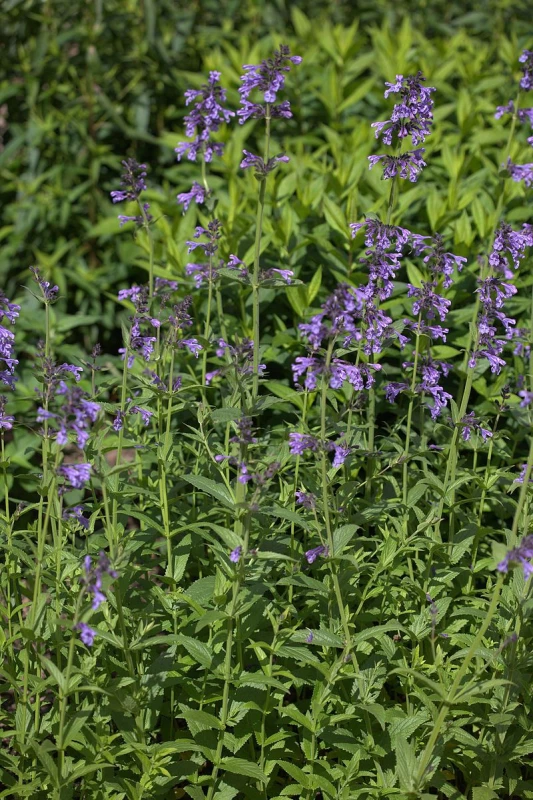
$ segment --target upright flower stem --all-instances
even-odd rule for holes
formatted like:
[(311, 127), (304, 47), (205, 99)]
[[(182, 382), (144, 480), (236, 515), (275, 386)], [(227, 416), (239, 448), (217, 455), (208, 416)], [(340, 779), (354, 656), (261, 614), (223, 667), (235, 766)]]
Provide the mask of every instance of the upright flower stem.
[[(322, 378), (321, 395), (321, 419), (320, 436), (322, 449), (321, 458), (322, 498), (324, 519), (329, 556), (333, 558), (334, 552), (333, 534), (329, 511), (330, 502), (328, 488), (329, 484), (328, 475), (328, 462), (326, 450), (326, 423), (327, 401), (328, 375), (332, 357), (334, 344), (334, 339), (330, 339), (326, 355), (324, 373)], [(334, 565), (330, 562), (330, 570), (341, 623), (344, 632), (346, 649), (349, 653), (352, 647), (350, 630), (337, 572)]]
[[(244, 537), (241, 557), (236, 569), (236, 573), (234, 578), (232, 598), (228, 615), (224, 667), (224, 679), (222, 703), (222, 707), (220, 716), (222, 727), (219, 734), (207, 800), (213, 800), (216, 788), (224, 744), (224, 737), (229, 716), (229, 695), (232, 678), (232, 665), (235, 628), (237, 620), (235, 616), (237, 609), (239, 593), (245, 579), (244, 566), (249, 546), (250, 516), (247, 512), (244, 524)], [(235, 527), (236, 531), (240, 527), (236, 518)], [(235, 501), (238, 502), (238, 496)]]
[[(116, 550), (118, 547), (118, 533), (117, 529), (118, 515), (118, 493), (124, 434), (124, 426), (123, 423), (119, 430), (115, 464), (116, 478), (114, 489), (114, 496), (112, 506), (113, 531), (115, 540), (113, 552), (111, 554), (112, 560), (116, 555)], [(120, 412), (123, 421), (126, 403), (127, 387), (128, 363), (129, 353), (126, 341), (123, 365), (120, 405)]]
[[(265, 174), (260, 182), (259, 194), (256, 219), (256, 229), (254, 251), (254, 259), (252, 285), (253, 342), (253, 378), (252, 397), (255, 402), (258, 392), (259, 374), (260, 317), (259, 286), (260, 254), (267, 178)], [(266, 109), (265, 120), (266, 124), (264, 158), (264, 165), (268, 164), (270, 143), (270, 125), (271, 121), (270, 110), (270, 104), (266, 103)]]
[(143, 221), (143, 226), (147, 233), (149, 245), (149, 298), (152, 299), (154, 290), (154, 241), (148, 217), (143, 205), (139, 199), (138, 204), (140, 209)]
[[(207, 308), (204, 329), (204, 340), (209, 341), (209, 338), (211, 330), (211, 313), (213, 289), (213, 280), (212, 255), (209, 256), (209, 274), (208, 289)], [(204, 345), (202, 357), (202, 388), (203, 386), (205, 389), (207, 365), (207, 346)]]
[[(374, 385), (369, 388), (368, 398), (367, 421), (368, 428), (367, 441), (367, 449), (369, 453), (373, 453), (374, 449), (376, 416), (376, 396)], [(369, 503), (372, 497), (372, 489), (373, 477), (376, 465), (375, 459), (371, 454), (367, 458), (367, 479), (365, 485), (365, 498)], [(386, 225), (390, 225), (397, 191), (397, 177), (396, 175), (391, 179), (391, 184), (386, 216)], [(373, 360), (376, 364), (378, 360), (376, 353), (373, 357)]]
[(167, 465), (170, 460), (172, 407), (173, 403), (172, 390), (174, 375), (174, 360), (175, 356), (173, 347), (171, 349), (171, 358), (168, 387), (169, 395), (166, 413), (165, 432), (163, 450), (159, 457), (159, 476), (160, 498), (167, 550), (167, 559), (166, 576), (173, 578), (174, 574), (173, 565), (172, 542), (170, 532), (170, 517), (168, 501), (167, 478)]
[(421, 320), (421, 311), (418, 317), (413, 368), (410, 390), (410, 397), (409, 401), (406, 428), (405, 442), (403, 454), (403, 482), (402, 486), (403, 494), (403, 505), (407, 507), (408, 483), (408, 459), (410, 447), (410, 441), (412, 418), (414, 403), (419, 351)]

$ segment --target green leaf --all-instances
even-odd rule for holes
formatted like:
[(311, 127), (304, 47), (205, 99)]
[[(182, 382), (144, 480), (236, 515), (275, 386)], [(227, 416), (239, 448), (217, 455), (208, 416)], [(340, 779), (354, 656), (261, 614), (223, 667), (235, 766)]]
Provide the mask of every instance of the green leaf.
[(344, 237), (348, 236), (349, 227), (344, 213), (342, 209), (326, 195), (324, 195), (323, 204), (324, 213), (326, 220), (331, 227), (341, 233)]
[(333, 534), (333, 551), (332, 555), (335, 556), (340, 555), (341, 553), (351, 540), (360, 526), (353, 524), (346, 524), (336, 529)]
[(194, 734), (197, 732), (204, 730), (223, 730), (223, 726), (221, 720), (205, 711), (197, 709), (182, 709), (181, 713), (176, 715), (179, 718), (184, 718), (189, 726), (189, 722), (195, 726), (198, 730), (190, 732)]
[(254, 779), (263, 783), (267, 783), (268, 779), (264, 772), (260, 769), (258, 765), (252, 762), (240, 758), (232, 757), (222, 758), (220, 766), (223, 770), (239, 775), (243, 775)]
[(179, 641), (185, 648), (191, 657), (205, 668), (209, 668), (211, 666), (212, 656), (207, 646), (203, 643), (188, 636), (180, 635), (178, 639)]
[(233, 496), (225, 485), (221, 483), (205, 477), (197, 475), (184, 476), (185, 480), (186, 480), (198, 489), (210, 495), (224, 504), (224, 505), (233, 509), (235, 504)]

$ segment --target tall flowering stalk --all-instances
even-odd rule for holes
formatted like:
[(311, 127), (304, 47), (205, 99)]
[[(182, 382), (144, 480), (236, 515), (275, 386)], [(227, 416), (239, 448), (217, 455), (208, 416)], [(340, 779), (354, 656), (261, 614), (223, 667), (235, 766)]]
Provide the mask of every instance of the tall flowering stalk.
[[(257, 397), (259, 381), (259, 354), (260, 322), (259, 296), (260, 282), (260, 254), (267, 176), (281, 162), (290, 160), (283, 153), (270, 158), (270, 129), (271, 120), (277, 117), (288, 118), (292, 116), (289, 100), (276, 104), (277, 94), (284, 86), (285, 74), (290, 71), (291, 64), (298, 65), (303, 59), (299, 56), (291, 56), (289, 46), (281, 45), (271, 58), (262, 61), (260, 65), (243, 65), (245, 73), (241, 78), (242, 84), (239, 90), (242, 106), (237, 113), (241, 124), (251, 118), (264, 118), (266, 127), (263, 158), (243, 150), (245, 157), (240, 164), (242, 169), (253, 168), (259, 183), (259, 190), (254, 251), (254, 261), (252, 278), (253, 334), (254, 351), (253, 358), (253, 381), (252, 394), (253, 398)], [(255, 90), (263, 93), (264, 104), (251, 102), (249, 98)]]
[(142, 226), (147, 233), (149, 244), (149, 298), (152, 298), (154, 287), (154, 242), (151, 227), (153, 218), (149, 212), (149, 203), (141, 201), (141, 195), (147, 188), (146, 182), (147, 168), (146, 164), (140, 164), (133, 158), (128, 158), (122, 162), (123, 172), (121, 179), (121, 189), (112, 191), (110, 195), (114, 204), (126, 201), (132, 201), (137, 203), (139, 210), (139, 215), (118, 215), (121, 228), (126, 223), (133, 222), (137, 226)]
[[(501, 299), (509, 290), (504, 287), (496, 288), (502, 278), (511, 279), (513, 274), (508, 257), (516, 271), (524, 255), (525, 249), (533, 244), (533, 226), (524, 223), (521, 231), (515, 231), (506, 223), (500, 220), (504, 205), (505, 193), (504, 179), (509, 175), (515, 179), (508, 167), (510, 163), (509, 155), (517, 123), (533, 119), (533, 110), (519, 108), (521, 91), (533, 89), (531, 51), (525, 50), (518, 59), (525, 65), (515, 101), (497, 108), (495, 116), (498, 120), (506, 113), (512, 113), (512, 120), (506, 144), (504, 169), (500, 173), (501, 179), (495, 216), (497, 224), (487, 256), (486, 263), (479, 280), (484, 290), (478, 291), (474, 315), (476, 321), (471, 327), (465, 352), (463, 369), (467, 374), (450, 446), (443, 492), (437, 514), (436, 533), (438, 537), (447, 488), (455, 481), (459, 432), (466, 415), (474, 378), (474, 368), (481, 353), (490, 361), (492, 371), (498, 374), (505, 362), (501, 357), (501, 340), (491, 341), (494, 319), (500, 321), (509, 336), (509, 325), (514, 325), (514, 321), (506, 322), (499, 306), (494, 317), (491, 310), (497, 299), (487, 298), (488, 307), (484, 310), (481, 306), (483, 297), (487, 297), (487, 286), (492, 283), (492, 290)], [(453, 492), (449, 502), (453, 507)]]
[[(385, 99), (391, 94), (399, 94), (399, 101), (394, 105), (390, 119), (373, 123), (376, 138), (382, 138), (384, 145), (395, 145), (395, 155), (369, 155), (369, 169), (373, 168), (378, 162), (383, 162), (383, 179), (392, 179), (385, 222), (381, 227), (368, 220), (364, 223), (352, 223), (350, 227), (354, 237), (362, 226), (366, 225), (365, 243), (368, 248), (363, 260), (369, 266), (369, 280), (366, 291), (365, 302), (371, 309), (371, 317), (379, 311), (379, 302), (389, 297), (393, 289), (393, 282), (400, 263), (403, 247), (412, 235), (405, 228), (396, 228), (390, 225), (397, 191), (397, 181), (401, 178), (416, 182), (425, 163), (422, 157), (424, 147), (401, 153), (403, 141), (410, 136), (413, 145), (421, 144), (430, 132), (433, 119), (433, 101), (431, 96), (436, 88), (423, 86), (426, 78), (419, 72), (413, 76), (396, 75), (396, 83), (386, 82)], [(367, 447), (368, 451), (366, 491), (367, 500), (372, 496), (372, 480), (374, 469), (374, 459), (372, 455), (374, 448), (375, 416), (375, 391), (371, 388), (369, 394)], [(417, 336), (415, 351), (415, 375), (417, 362), (419, 336)]]
[[(215, 261), (214, 256), (218, 248), (217, 241), (220, 237), (220, 223), (212, 216), (216, 203), (208, 183), (207, 174), (207, 164), (211, 163), (213, 156), (222, 156), (224, 144), (213, 140), (212, 134), (218, 131), (222, 124), (229, 123), (235, 112), (225, 108), (226, 92), (220, 84), (221, 73), (217, 71), (210, 71), (208, 82), (198, 90), (189, 89), (185, 93), (186, 106), (195, 101), (193, 108), (185, 117), (185, 133), (193, 141), (187, 142), (180, 142), (175, 150), (179, 161), (186, 155), (189, 160), (201, 162), (202, 183), (194, 182), (189, 192), (178, 193), (177, 200), (185, 212), (193, 200), (199, 205), (205, 205), (210, 215), (210, 220), (207, 228), (197, 228), (195, 239), (200, 235), (197, 231), (202, 230), (209, 239), (208, 247), (201, 245), (209, 261), (208, 265), (190, 264), (186, 265), (186, 274), (194, 277), (196, 288), (200, 287), (205, 279), (208, 284), (207, 313), (204, 328), (204, 338), (208, 341), (211, 334), (211, 312), (213, 289), (215, 287), (217, 310), (222, 333), (225, 337), (225, 331), (220, 290), (214, 285), (221, 265)], [(207, 354), (206, 347), (202, 360), (202, 385), (205, 385)], [(189, 253), (193, 249), (189, 244)]]

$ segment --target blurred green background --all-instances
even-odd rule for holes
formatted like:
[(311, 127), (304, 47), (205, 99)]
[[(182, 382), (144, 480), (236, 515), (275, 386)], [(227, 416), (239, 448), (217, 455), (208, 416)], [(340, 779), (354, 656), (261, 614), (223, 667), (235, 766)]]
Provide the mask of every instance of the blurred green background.
[[(437, 89), (434, 131), (428, 141), (428, 167), (418, 184), (403, 186), (396, 219), (424, 234), (437, 230), (471, 257), (492, 228), (498, 166), (507, 136), (506, 125), (493, 119), (494, 108), (511, 98), (519, 75), (517, 57), (522, 48), (530, 45), (530, 3), (487, 0), (483, 3), (362, 0), (355, 2), (236, 2), (153, 0), (1, 0), (0, 161), (0, 276), (6, 291), (37, 313), (21, 316), (18, 347), (38, 333), (42, 322), (33, 297), (19, 287), (29, 280), (28, 265), (37, 263), (48, 278), (62, 287), (57, 317), (74, 310), (78, 318), (56, 323), (56, 347), (88, 347), (98, 339), (115, 347), (118, 334), (116, 288), (144, 278), (146, 265), (142, 234), (135, 239), (130, 225), (120, 231), (108, 191), (118, 186), (121, 158), (133, 156), (149, 165), (149, 197), (156, 220), (158, 274), (180, 276), (188, 259), (185, 244), (197, 222), (195, 206), (183, 217), (174, 197), (198, 178), (199, 164), (175, 161), (174, 147), (183, 137), (184, 89), (202, 84), (209, 69), (220, 69), (230, 106), (237, 108), (241, 64), (259, 61), (284, 41), (305, 60), (286, 83), (295, 118), (275, 122), (275, 146), (292, 157), (269, 181), (271, 209), (266, 223), (266, 266), (290, 266), (306, 283), (320, 271), (324, 288), (347, 276), (355, 280), (353, 246), (347, 235), (347, 223), (382, 208), (388, 190), (377, 169), (369, 173), (366, 156), (376, 148), (369, 122), (386, 116), (390, 105), (383, 97), (383, 81), (420, 69)], [(223, 253), (236, 252), (243, 258), (251, 246), (257, 183), (238, 169), (241, 149), (260, 147), (262, 124), (254, 121), (220, 131), (227, 144), (224, 158), (213, 161), (210, 180), (217, 193), (225, 234)], [(265, 309), (265, 324), (276, 329), (298, 320), (316, 294), (312, 298), (304, 286), (288, 292), (281, 304)], [(510, 222), (524, 220), (523, 189), (517, 185), (509, 187)], [(525, 133), (512, 149), (516, 161), (528, 160)]]

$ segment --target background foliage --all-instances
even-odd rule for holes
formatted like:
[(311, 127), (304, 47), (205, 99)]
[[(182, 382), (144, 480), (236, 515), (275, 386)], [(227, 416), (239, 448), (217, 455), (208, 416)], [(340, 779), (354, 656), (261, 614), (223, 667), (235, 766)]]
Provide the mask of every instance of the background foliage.
[[(220, 70), (231, 108), (236, 108), (242, 64), (258, 62), (285, 41), (305, 59), (287, 82), (294, 118), (275, 125), (273, 152), (287, 151), (292, 160), (270, 176), (262, 267), (292, 268), (301, 284), (262, 290), (262, 335), (268, 372), (262, 418), (264, 438), (280, 444), (282, 474), (257, 520), (258, 555), (238, 613), (238, 658), (227, 730), (222, 730), (219, 712), (224, 675), (225, 627), (234, 579), (224, 558), (235, 542), (230, 531), (234, 505), (205, 466), (205, 444), (225, 438), (232, 404), (213, 410), (183, 402), (173, 437), (172, 512), (180, 537), (172, 577), (165, 576), (154, 449), (134, 453), (135, 436), (128, 441), (135, 467), (122, 486), (122, 561), (92, 649), (79, 653), (67, 727), (67, 775), (60, 798), (202, 798), (210, 774), (209, 759), (222, 735), (225, 750), (216, 797), (372, 798), (478, 800), (533, 797), (531, 710), (531, 602), (519, 570), (510, 579), (488, 636), (475, 650), (475, 668), (442, 735), (431, 785), (421, 794), (412, 781), (436, 714), (485, 617), (494, 583), (492, 545), (510, 525), (517, 504), (512, 484), (519, 464), (526, 460), (531, 419), (519, 406), (517, 377), (529, 368), (518, 356), (498, 379), (480, 370), (473, 385), (476, 413), (492, 422), (503, 385), (510, 384), (510, 409), (494, 446), (494, 472), (486, 474), (486, 449), (466, 444), (458, 477), (454, 547), (436, 546), (423, 532), (440, 493), (423, 457), (415, 465), (421, 479), (408, 498), (414, 534), (407, 544), (398, 532), (395, 473), (369, 503), (357, 464), (337, 490), (336, 561), (346, 605), (354, 616), (358, 671), (345, 664), (328, 567), (296, 568), (291, 536), (311, 540), (314, 522), (291, 507), (293, 466), (282, 438), (303, 413), (301, 396), (292, 391), (291, 361), (303, 352), (296, 328), (342, 280), (357, 285), (360, 244), (348, 237), (348, 223), (385, 210), (390, 189), (366, 160), (376, 149), (369, 122), (384, 117), (383, 81), (421, 70), (436, 89), (435, 123), (427, 144), (424, 178), (401, 189), (392, 221), (420, 233), (442, 233), (448, 248), (474, 265), (495, 230), (507, 129), (493, 111), (513, 96), (518, 76), (517, 54), (532, 43), (528, 2), (389, 2), (227, 3), (115, 0), (87, 2), (3, 0), (0, 58), (0, 272), (6, 294), (24, 307), (16, 327), (20, 378), (10, 408), (21, 422), (6, 440), (13, 500), (36, 503), (39, 472), (34, 393), (37, 340), (45, 334), (45, 316), (29, 277), (31, 263), (60, 288), (60, 299), (51, 308), (51, 333), (56, 360), (80, 364), (98, 341), (105, 352), (98, 387), (111, 405), (118, 397), (122, 329), (131, 311), (116, 299), (119, 288), (147, 280), (149, 244), (145, 232), (120, 227), (109, 197), (127, 155), (149, 164), (149, 199), (155, 222), (156, 274), (186, 284), (187, 242), (202, 217), (194, 204), (183, 216), (174, 198), (198, 179), (198, 164), (175, 161), (174, 146), (183, 139), (184, 89), (202, 84), (208, 70)], [(71, 615), (82, 547), (97, 553), (106, 543), (95, 495), (90, 536), (76, 529), (58, 567), (57, 594), (42, 603), (33, 632), (16, 609), (13, 636), (2, 635), (2, 726), (6, 747), (0, 759), (0, 797), (52, 797), (59, 782), (53, 745), (59, 724), (55, 698), (66, 695), (62, 674), (68, 657), (58, 621)], [(263, 133), (259, 122), (223, 130), (227, 148), (210, 175), (224, 229), (221, 253), (251, 262), (258, 181), (238, 169), (242, 148), (259, 151)], [(28, 752), (20, 743), (25, 734), (16, 704), (27, 642), (42, 644), (40, 668), (31, 672), (32, 691), (42, 698), (42, 719)], [(474, 307), (475, 273), (468, 269), (453, 287), (450, 340), (440, 355), (460, 361)], [(378, 409), (381, 427), (376, 443), (384, 465), (395, 466), (404, 411), (382, 401)], [(251, 333), (249, 292), (235, 283), (222, 288), (227, 327)], [(531, 219), (531, 198), (521, 184), (505, 182), (505, 219), (516, 227)], [(529, 325), (532, 260), (523, 264), (510, 313)], [(20, 540), (10, 555), (30, 589), (34, 552), (21, 520), (14, 521)], [(396, 319), (408, 310), (402, 282), (387, 306)], [(206, 307), (205, 293), (194, 295), (196, 335), (202, 336)], [(521, 134), (511, 144), (513, 161), (527, 162), (529, 148)], [(431, 430), (432, 441), (443, 446), (450, 440), (445, 420)], [(384, 364), (385, 377), (396, 379), (401, 369), (397, 353)], [(418, 282), (417, 264), (408, 261), (405, 281)], [(456, 398), (464, 375), (451, 376), (448, 388)], [(321, 480), (303, 468), (311, 489), (318, 489)], [(436, 453), (437, 473), (445, 471), (446, 454)], [(480, 548), (474, 574), (470, 566), (473, 548)], [(56, 575), (55, 551), (50, 551), (49, 573)], [(342, 431), (343, 411), (330, 423)], [(345, 398), (331, 398), (336, 412)]]

